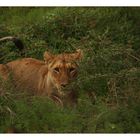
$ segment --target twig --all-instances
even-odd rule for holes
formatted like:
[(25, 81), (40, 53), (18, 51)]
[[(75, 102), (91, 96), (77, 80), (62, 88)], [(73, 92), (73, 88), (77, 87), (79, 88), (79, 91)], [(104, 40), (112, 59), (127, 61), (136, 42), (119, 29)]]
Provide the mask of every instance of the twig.
[(127, 55), (133, 58), (138, 61), (140, 61), (140, 59), (135, 56), (131, 54), (126, 53), (128, 54)]
[(14, 40), (15, 38), (16, 37), (9, 36), (8, 37), (4, 37), (0, 39), (0, 41), (10, 40)]

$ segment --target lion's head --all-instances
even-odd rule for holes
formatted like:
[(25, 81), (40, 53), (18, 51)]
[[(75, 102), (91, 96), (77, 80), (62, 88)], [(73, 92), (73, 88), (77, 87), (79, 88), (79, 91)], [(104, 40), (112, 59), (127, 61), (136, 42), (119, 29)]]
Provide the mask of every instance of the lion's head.
[(48, 52), (45, 52), (44, 55), (44, 59), (47, 66), (48, 64), (48, 72), (50, 79), (55, 87), (56, 87), (60, 94), (63, 94), (63, 89), (68, 85), (77, 77), (78, 71), (78, 66), (77, 61), (81, 59), (83, 55), (82, 51), (79, 49), (74, 53), (65, 53), (57, 55), (54, 55)]

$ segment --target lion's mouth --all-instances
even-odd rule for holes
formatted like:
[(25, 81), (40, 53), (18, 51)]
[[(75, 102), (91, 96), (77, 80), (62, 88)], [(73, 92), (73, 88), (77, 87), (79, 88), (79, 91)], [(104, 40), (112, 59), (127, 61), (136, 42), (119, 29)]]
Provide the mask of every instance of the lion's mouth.
[(71, 86), (70, 84), (65, 87), (63, 87), (58, 84), (55, 85), (55, 91), (54, 89), (53, 95), (58, 97), (61, 98), (61, 99), (66, 97), (68, 93), (69, 95), (69, 91), (70, 92), (72, 87)]
[(58, 89), (58, 94), (61, 96), (65, 96), (65, 90), (61, 88)]
[(58, 93), (54, 93), (57, 95), (62, 97), (63, 95), (64, 97), (67, 92), (67, 88), (65, 87), (56, 86), (57, 92)]

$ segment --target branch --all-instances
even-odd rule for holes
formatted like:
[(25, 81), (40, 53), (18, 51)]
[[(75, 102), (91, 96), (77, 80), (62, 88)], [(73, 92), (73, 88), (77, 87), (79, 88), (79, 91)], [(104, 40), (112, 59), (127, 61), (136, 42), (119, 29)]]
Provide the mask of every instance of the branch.
[(9, 36), (7, 37), (0, 38), (0, 41), (12, 40), (12, 41), (16, 39), (16, 37)]

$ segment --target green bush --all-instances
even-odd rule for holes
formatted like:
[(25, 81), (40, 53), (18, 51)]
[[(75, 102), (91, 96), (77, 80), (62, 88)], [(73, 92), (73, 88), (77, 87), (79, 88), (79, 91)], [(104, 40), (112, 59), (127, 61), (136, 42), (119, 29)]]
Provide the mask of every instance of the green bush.
[[(10, 35), (19, 37), (24, 42), (25, 46), (24, 50), (25, 54), (21, 56), (18, 50), (13, 42), (0, 42), (0, 63), (6, 63), (13, 60), (24, 57), (33, 57), (42, 60), (44, 51), (47, 50), (55, 54), (65, 52), (71, 52), (79, 48), (84, 51), (84, 59), (79, 64), (79, 70), (80, 68), (78, 79), (71, 85), (78, 90), (78, 103), (76, 107), (67, 107), (61, 108), (57, 106), (47, 98), (37, 97), (30, 97), (16, 91), (7, 84), (1, 84), (0, 92), (5, 93), (0, 96), (0, 114), (0, 132), (7, 132), (8, 128), (12, 127), (16, 128), (17, 132), (38, 133), (53, 133), (107, 133), (136, 133), (140, 132), (140, 114), (139, 105), (140, 99), (139, 95), (140, 91), (140, 61), (139, 52), (140, 54), (139, 44), (140, 40), (139, 35), (140, 32), (139, 27), (139, 8), (73, 8), (57, 8), (51, 7), (53, 8), (0, 8), (0, 29), (0, 37), (8, 36)], [(13, 113), (9, 112), (9, 108)]]

